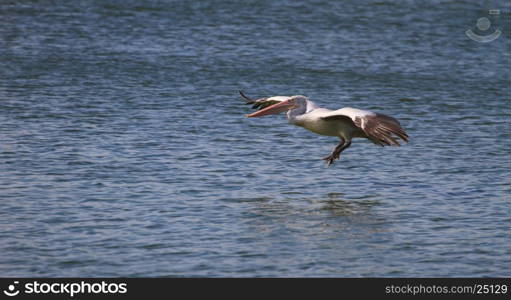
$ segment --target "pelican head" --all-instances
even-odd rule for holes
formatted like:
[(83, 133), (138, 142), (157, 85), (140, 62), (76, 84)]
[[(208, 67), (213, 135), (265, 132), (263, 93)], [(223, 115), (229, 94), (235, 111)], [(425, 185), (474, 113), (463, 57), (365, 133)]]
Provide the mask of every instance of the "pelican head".
[(308, 98), (304, 96), (300, 95), (293, 96), (287, 96), (289, 97), (278, 96), (269, 98), (266, 100), (272, 100), (272, 98), (278, 99), (279, 102), (251, 114), (247, 115), (247, 117), (257, 117), (291, 111), (293, 113), (302, 114), (306, 112), (307, 108)]

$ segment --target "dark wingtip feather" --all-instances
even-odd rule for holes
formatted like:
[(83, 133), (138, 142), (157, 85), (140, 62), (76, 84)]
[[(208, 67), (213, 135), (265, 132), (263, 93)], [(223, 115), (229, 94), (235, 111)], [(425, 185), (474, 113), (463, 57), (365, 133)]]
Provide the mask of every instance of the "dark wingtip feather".
[(238, 91), (240, 95), (244, 100), (245, 98), (246, 104), (251, 104), (255, 103), (255, 101), (244, 94), (243, 91), (240, 90)]

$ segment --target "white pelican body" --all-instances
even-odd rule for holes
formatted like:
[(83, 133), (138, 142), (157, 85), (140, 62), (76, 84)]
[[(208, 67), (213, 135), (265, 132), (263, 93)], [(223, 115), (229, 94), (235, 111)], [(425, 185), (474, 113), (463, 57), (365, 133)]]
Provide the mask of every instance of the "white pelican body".
[(330, 155), (324, 158), (330, 166), (339, 157), (341, 152), (350, 146), (353, 138), (366, 138), (378, 145), (383, 146), (400, 146), (396, 136), (406, 142), (408, 142), (408, 136), (397, 120), (389, 116), (365, 110), (347, 107), (336, 110), (332, 110), (321, 108), (304, 96), (299, 95), (295, 96), (276, 96), (254, 100), (246, 96), (240, 90), (240, 95), (247, 100), (247, 104), (253, 104), (253, 108), (260, 108), (257, 112), (247, 115), (247, 117), (258, 117), (272, 114), (276, 114), (287, 111), (287, 118), (289, 122), (295, 125), (303, 127), (315, 133), (322, 135), (339, 137), (341, 141), (334, 149)]
[(372, 112), (349, 108), (345, 108), (335, 111), (323, 108), (318, 108), (308, 113), (296, 116), (289, 116), (290, 110), (288, 113), (288, 118), (289, 122), (295, 125), (300, 126), (320, 135), (333, 136), (340, 136), (348, 140), (356, 136), (357, 129), (350, 124), (345, 122), (332, 122), (323, 118), (330, 116), (332, 112), (335, 112), (346, 115), (351, 112), (357, 111), (357, 115), (361, 116), (370, 114)]

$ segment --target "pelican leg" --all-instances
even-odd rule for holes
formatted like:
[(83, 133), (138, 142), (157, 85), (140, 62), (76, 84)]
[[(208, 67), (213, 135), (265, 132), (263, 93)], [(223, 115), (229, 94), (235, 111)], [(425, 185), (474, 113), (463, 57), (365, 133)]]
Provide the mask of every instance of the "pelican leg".
[(323, 158), (323, 160), (326, 160), (329, 167), (336, 159), (339, 159), (341, 152), (348, 148), (351, 144), (351, 141), (346, 142), (342, 137), (340, 143), (336, 146), (329, 156)]

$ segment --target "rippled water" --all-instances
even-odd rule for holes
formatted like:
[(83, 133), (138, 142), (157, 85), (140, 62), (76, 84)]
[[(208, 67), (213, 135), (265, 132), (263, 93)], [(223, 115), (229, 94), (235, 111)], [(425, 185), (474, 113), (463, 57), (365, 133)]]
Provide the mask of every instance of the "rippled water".
[[(190, 1), (3, 1), (0, 5), (0, 201), (0, 273), (4, 276), (377, 276), (511, 276), (511, 85), (510, 2), (442, 1), (356, 1), (337, 3), (321, 0), (299, 3), (292, 1), (211, 1), (203, 4)], [(283, 116), (248, 119), (243, 115), (251, 111), (236, 94), (240, 88), (253, 97), (304, 94), (322, 106), (334, 109), (347, 106), (376, 110), (399, 118), (412, 139), (402, 148), (380, 148), (360, 139), (356, 141), (330, 169), (320, 158), (328, 154), (338, 141), (330, 137), (321, 137), (288, 124)], [(485, 16), (504, 31), (500, 39), (484, 44), (470, 40), (464, 32)], [(500, 9), (500, 15), (488, 16), (488, 9)]]

